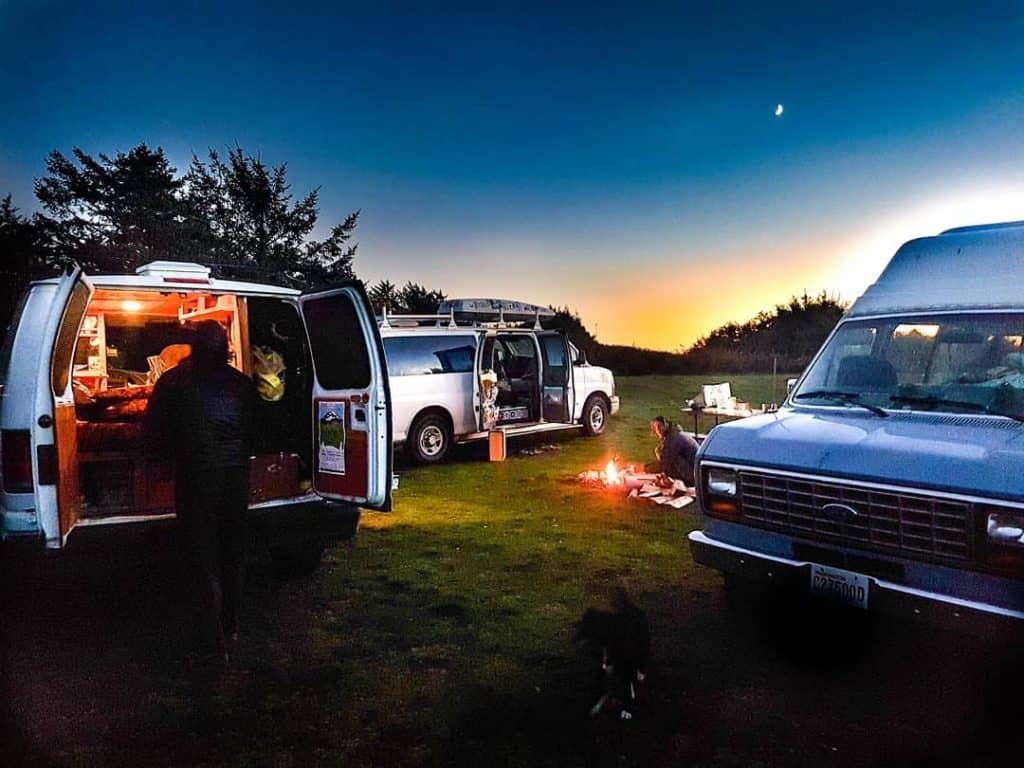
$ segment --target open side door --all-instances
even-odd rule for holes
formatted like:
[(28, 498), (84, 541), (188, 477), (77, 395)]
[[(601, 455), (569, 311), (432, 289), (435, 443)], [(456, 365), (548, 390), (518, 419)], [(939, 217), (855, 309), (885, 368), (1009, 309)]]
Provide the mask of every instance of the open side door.
[(80, 496), (77, 445), (77, 429), (73, 391), (73, 370), (76, 346), (94, 289), (78, 266), (60, 277), (44, 332), (36, 390), (36, 405), (34, 411), (33, 438), (37, 488), (36, 496), (38, 513), (49, 547), (62, 547), (80, 518)]
[(542, 380), (542, 416), (545, 421), (567, 423), (572, 423), (573, 403), (572, 366), (567, 338), (563, 334), (556, 332), (543, 332), (536, 334), (541, 345), (543, 367)]
[(310, 345), (314, 374), (312, 397), (313, 441), (313, 488), (322, 497), (352, 502), (367, 508), (389, 510), (391, 506), (392, 440), (391, 400), (384, 347), (362, 283), (353, 281), (344, 283), (333, 289), (301, 295), (299, 302)]
[[(494, 334), (485, 334), (478, 337), (477, 359), (474, 376), (474, 404), (477, 426), (479, 430), (486, 431), (494, 426), (488, 419), (488, 405), (481, 378), (482, 374), (489, 370), (493, 370), (494, 347), (496, 342)], [(493, 398), (490, 402), (492, 415), (497, 413)]]

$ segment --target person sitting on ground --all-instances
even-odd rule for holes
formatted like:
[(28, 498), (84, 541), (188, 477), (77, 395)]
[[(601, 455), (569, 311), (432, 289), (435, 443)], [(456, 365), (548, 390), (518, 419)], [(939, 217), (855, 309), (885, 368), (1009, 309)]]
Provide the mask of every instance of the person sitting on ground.
[(657, 416), (650, 421), (651, 432), (662, 441), (655, 451), (657, 461), (655, 470), (663, 473), (672, 478), (682, 480), (689, 486), (695, 485), (694, 470), (698, 445), (694, 438), (674, 426), (663, 416)]

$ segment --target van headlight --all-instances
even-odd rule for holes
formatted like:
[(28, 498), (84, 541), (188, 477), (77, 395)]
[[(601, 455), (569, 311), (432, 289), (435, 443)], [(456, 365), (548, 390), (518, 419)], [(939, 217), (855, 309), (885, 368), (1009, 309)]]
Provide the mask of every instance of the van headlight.
[(986, 523), (986, 528), (988, 540), (993, 543), (1017, 545), (1024, 546), (1024, 512), (1005, 510), (995, 512), (989, 512)]
[(737, 473), (733, 470), (729, 469), (715, 468), (713, 467), (708, 469), (707, 480), (707, 489), (710, 494), (724, 496), (735, 497), (737, 494)]

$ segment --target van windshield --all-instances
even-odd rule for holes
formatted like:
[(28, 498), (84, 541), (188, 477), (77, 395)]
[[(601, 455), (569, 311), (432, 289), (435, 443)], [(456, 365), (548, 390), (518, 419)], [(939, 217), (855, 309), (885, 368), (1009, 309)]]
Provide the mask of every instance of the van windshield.
[(883, 409), (928, 410), (957, 413), (988, 413), (1024, 420), (1024, 314), (966, 314), (917, 316), (844, 322), (835, 332), (791, 398), (795, 403)]

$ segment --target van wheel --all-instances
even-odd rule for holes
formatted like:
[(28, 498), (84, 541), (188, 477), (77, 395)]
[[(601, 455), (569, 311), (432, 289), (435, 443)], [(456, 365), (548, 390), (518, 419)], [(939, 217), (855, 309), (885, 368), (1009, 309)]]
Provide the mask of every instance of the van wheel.
[(608, 406), (603, 398), (599, 395), (591, 395), (587, 400), (584, 405), (582, 417), (582, 422), (585, 433), (589, 436), (597, 436), (603, 433), (607, 424), (608, 412)]
[(450, 451), (453, 441), (452, 431), (446, 419), (436, 414), (428, 414), (418, 419), (412, 427), (408, 440), (408, 444), (412, 459), (418, 464), (434, 464), (443, 461)]

